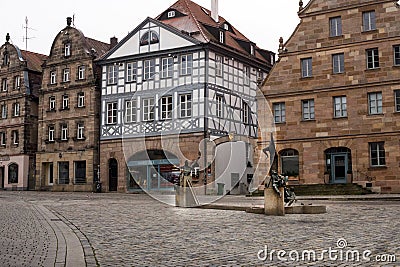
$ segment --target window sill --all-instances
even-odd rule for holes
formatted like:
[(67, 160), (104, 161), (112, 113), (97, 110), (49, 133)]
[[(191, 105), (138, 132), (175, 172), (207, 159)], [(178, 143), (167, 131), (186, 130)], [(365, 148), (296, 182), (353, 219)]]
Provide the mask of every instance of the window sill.
[(76, 109), (82, 109), (86, 108), (86, 106), (75, 106)]
[(5, 149), (6, 147), (6, 145), (0, 145), (0, 149)]
[(126, 81), (127, 84), (131, 84), (136, 83), (138, 82), (135, 80), (133, 81)]
[(55, 140), (59, 143), (67, 143), (69, 140), (69, 138), (65, 139), (57, 139)]
[(329, 36), (330, 41), (331, 40), (340, 39), (344, 37), (343, 33), (342, 35), (333, 36)]
[(51, 140), (45, 140), (44, 142), (47, 144), (52, 144), (56, 142), (54, 140), (50, 141)]
[(300, 121), (304, 123), (311, 122), (316, 122), (316, 120), (314, 119), (303, 119)]
[(348, 118), (348, 116), (344, 116), (340, 117), (333, 117), (334, 120), (347, 120)]
[(72, 81), (64, 81), (62, 82), (60, 83), (62, 84), (68, 84)]
[(107, 86), (112, 86), (117, 85), (116, 81), (115, 83), (107, 83)]
[(46, 85), (49, 87), (54, 87), (58, 85), (57, 83), (51, 83)]
[(378, 33), (379, 32), (378, 29), (373, 29), (369, 30), (364, 30), (360, 33), (365, 34), (369, 34)]
[(281, 121), (283, 122), (274, 122), (275, 125), (285, 125), (286, 123), (286, 121)]
[(15, 148), (19, 147), (19, 144), (13, 144), (12, 143), (11, 148)]
[(308, 76), (306, 77), (301, 77), (300, 80), (310, 80), (315, 78), (312, 76)]
[(69, 111), (71, 109), (69, 108), (61, 108), (63, 109), (59, 109), (59, 111)]
[(334, 73), (331, 74), (336, 76), (341, 75), (345, 75), (345, 71), (342, 72)]
[(385, 165), (381, 165), (383, 166), (370, 166), (368, 169), (368, 171), (373, 171), (386, 170), (388, 167)]
[(86, 137), (81, 138), (77, 138), (75, 137), (74, 136), (73, 141), (77, 142), (81, 141), (85, 141), (86, 139)]
[(82, 79), (76, 79), (75, 82), (82, 82), (86, 81), (86, 78)]
[(368, 68), (364, 71), (369, 72), (376, 71), (380, 70), (380, 67), (375, 67), (377, 68)]
[(51, 109), (53, 110), (46, 110), (47, 113), (56, 113), (56, 109)]
[(382, 116), (385, 114), (383, 113), (378, 113), (376, 114), (367, 114), (368, 117), (375, 117)]

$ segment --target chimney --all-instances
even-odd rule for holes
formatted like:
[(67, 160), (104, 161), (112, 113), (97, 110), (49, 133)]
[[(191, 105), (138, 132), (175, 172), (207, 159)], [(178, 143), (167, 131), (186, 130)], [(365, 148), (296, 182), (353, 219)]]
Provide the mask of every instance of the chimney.
[(218, 23), (219, 21), (218, 3), (218, 0), (211, 0), (211, 16), (214, 21)]
[(72, 22), (72, 17), (67, 17), (67, 26), (71, 26)]
[(110, 40), (110, 49), (114, 48), (118, 43), (118, 37), (117, 39), (114, 35), (114, 37), (111, 37)]

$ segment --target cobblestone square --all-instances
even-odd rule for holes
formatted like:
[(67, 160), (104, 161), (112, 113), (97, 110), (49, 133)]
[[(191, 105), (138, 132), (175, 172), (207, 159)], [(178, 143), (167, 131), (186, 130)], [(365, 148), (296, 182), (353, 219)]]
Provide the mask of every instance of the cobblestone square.
[[(202, 209), (184, 209), (172, 207), (158, 202), (146, 195), (72, 193), (0, 192), (0, 266), (178, 266), (399, 266), (400, 254), (399, 220), (400, 216), (399, 201), (303, 201), (306, 206), (310, 203), (327, 205), (328, 213), (320, 215), (288, 215), (284, 217), (270, 217), (237, 211)], [(326, 254), (323, 261), (311, 261), (287, 262), (279, 261), (275, 252), (272, 259), (261, 260), (267, 247), (269, 253), (273, 250), (298, 251), (313, 250), (319, 253), (330, 248), (338, 250), (337, 243), (338, 239), (345, 239), (348, 245), (341, 250), (371, 251), (371, 261), (350, 261), (330, 260)], [(262, 199), (256, 198), (232, 197), (228, 196), (219, 202), (255, 205), (262, 203)], [(377, 255), (396, 255), (397, 262), (376, 262)]]

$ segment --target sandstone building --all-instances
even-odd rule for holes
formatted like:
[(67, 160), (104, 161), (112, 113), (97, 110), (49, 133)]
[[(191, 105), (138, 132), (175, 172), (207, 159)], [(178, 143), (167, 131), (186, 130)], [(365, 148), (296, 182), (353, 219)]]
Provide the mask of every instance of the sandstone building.
[(270, 70), (274, 62), (274, 54), (259, 47), (218, 14), (218, 0), (212, 0), (211, 11), (189, 0), (179, 0), (154, 19), (148, 18), (144, 21), (98, 62), (102, 65), (101, 132), (101, 179), (104, 191), (171, 190), (179, 175), (179, 167), (187, 161), (193, 168), (192, 176), (194, 185), (199, 187), (204, 185), (204, 190), (215, 191), (218, 183), (223, 184), (226, 191), (234, 190), (239, 191), (239, 185), (246, 185), (251, 178), (253, 170), (252, 154), (257, 138), (257, 110), (255, 100), (257, 84)]
[(0, 189), (15, 190), (21, 190), (34, 189), (35, 157), (37, 146), (38, 94), (41, 84), (41, 80), (42, 74), (41, 65), (47, 56), (27, 51), (21, 50), (11, 42), (9, 33), (7, 34), (6, 41), (0, 48), (0, 82), (1, 82), (0, 95)]
[(38, 151), (36, 157), (36, 190), (73, 191), (92, 191), (98, 168), (99, 160), (99, 125), (100, 91), (101, 69), (93, 62), (109, 50), (110, 45), (84, 36), (82, 32), (71, 25), (72, 19), (68, 18), (66, 27), (60, 31), (55, 38), (51, 48), (49, 57), (43, 65), (43, 77), (42, 84), (39, 94), (39, 126)]
[(279, 60), (267, 78), (262, 89), (273, 113), (277, 131), (277, 163), (279, 171), (290, 176), (300, 184), (347, 183), (359, 183), (382, 192), (400, 192), (400, 152), (399, 148), (400, 132), (400, 10), (396, 0), (340, 0), (334, 1), (312, 0), (303, 8), (301, 0), (299, 15), (301, 21), (288, 41), (280, 44)]

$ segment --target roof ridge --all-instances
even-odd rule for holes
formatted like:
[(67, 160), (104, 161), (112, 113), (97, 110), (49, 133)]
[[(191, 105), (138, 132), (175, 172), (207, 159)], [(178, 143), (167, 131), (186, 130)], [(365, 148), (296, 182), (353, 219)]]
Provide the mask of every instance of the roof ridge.
[[(197, 26), (197, 27), (205, 40), (208, 42), (210, 42), (210, 41), (207, 37), (205, 33), (204, 33), (202, 28), (199, 22), (195, 16), (194, 15), (187, 1), (188, 0), (183, 0), (185, 3), (188, 9), (191, 16), (194, 20)], [(190, 0), (189, 1), (191, 2), (195, 4), (197, 3), (195, 3)]]
[(47, 55), (31, 51), (22, 49), (21, 52), (29, 53), (34, 54), (39, 56), (48, 57)]

